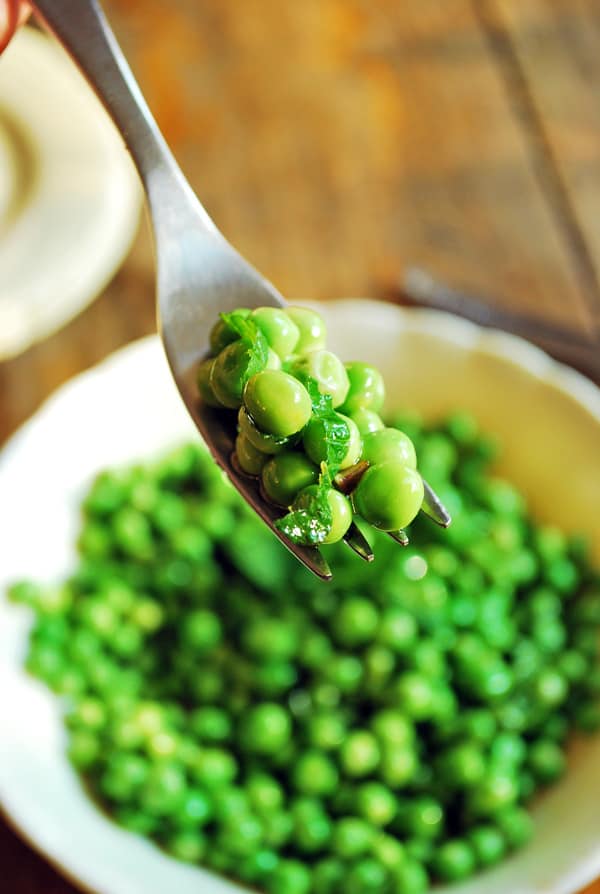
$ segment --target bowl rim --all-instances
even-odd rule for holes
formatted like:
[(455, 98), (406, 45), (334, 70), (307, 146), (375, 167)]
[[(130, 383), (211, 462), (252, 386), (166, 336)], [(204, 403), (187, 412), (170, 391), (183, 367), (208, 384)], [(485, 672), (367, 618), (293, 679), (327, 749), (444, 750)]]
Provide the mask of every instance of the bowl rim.
[[(324, 302), (301, 302), (316, 308), (322, 307), (362, 313), (377, 313), (380, 317), (378, 323), (385, 325), (386, 316), (402, 319), (403, 328), (428, 334), (454, 343), (466, 350), (474, 350), (512, 363), (537, 379), (546, 382), (575, 402), (600, 425), (600, 388), (580, 373), (557, 361), (525, 339), (497, 329), (485, 329), (475, 323), (441, 311), (422, 308), (406, 308), (384, 302), (363, 298), (346, 298)], [(35, 412), (5, 443), (0, 451), (0, 472), (7, 461), (33, 433), (38, 420), (73, 391), (101, 378), (105, 372), (118, 365), (124, 356), (158, 350), (159, 337), (151, 335), (130, 343), (113, 352), (96, 365), (74, 376), (50, 395)], [(84, 877), (48, 842), (40, 841), (33, 822), (0, 789), (0, 808), (10, 827), (59, 872), (82, 890), (111, 892), (109, 888), (94, 883), (93, 872)], [(600, 848), (570, 870), (568, 893), (574, 892), (589, 883), (600, 874)], [(4, 600), (0, 592), (0, 603)]]

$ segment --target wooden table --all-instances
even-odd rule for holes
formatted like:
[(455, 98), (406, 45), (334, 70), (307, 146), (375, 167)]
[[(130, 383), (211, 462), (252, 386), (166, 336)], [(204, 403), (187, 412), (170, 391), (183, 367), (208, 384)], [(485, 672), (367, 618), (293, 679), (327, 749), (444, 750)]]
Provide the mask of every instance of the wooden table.
[[(191, 181), (224, 233), (290, 297), (327, 298), (348, 295), (389, 295), (407, 264), (425, 268), (446, 284), (480, 294), (497, 306), (522, 310), (589, 335), (600, 330), (600, 11), (596, 0), (378, 0), (305, 0), (301, 3), (279, 3), (274, 0), (177, 0), (168, 6), (161, 0), (107, 0), (107, 7), (157, 117)], [(152, 256), (148, 235), (144, 227), (127, 262), (101, 298), (61, 332), (16, 359), (0, 365), (0, 443), (31, 414), (56, 386), (119, 346), (154, 329)], [(0, 823), (0, 863), (9, 894), (66, 894), (75, 890)], [(600, 883), (587, 891), (600, 894)]]

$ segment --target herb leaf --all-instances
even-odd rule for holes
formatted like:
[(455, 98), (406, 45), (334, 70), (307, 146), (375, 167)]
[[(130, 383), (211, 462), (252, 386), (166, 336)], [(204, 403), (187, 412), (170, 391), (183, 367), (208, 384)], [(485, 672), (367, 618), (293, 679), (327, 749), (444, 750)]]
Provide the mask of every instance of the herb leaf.
[(332, 522), (332, 513), (328, 498), (328, 493), (331, 486), (329, 476), (326, 469), (321, 476), (320, 483), (301, 495), (298, 508), (291, 511), (275, 522), (275, 526), (294, 543), (308, 545), (316, 545), (323, 542), (331, 530)]
[(348, 450), (350, 439), (350, 430), (345, 420), (333, 408), (331, 395), (321, 394), (317, 381), (308, 375), (300, 377), (311, 398), (313, 414), (311, 422), (318, 421), (326, 448), (326, 459), (321, 465), (321, 473), (318, 485), (309, 488), (301, 494), (296, 507), (275, 522), (275, 526), (294, 543), (306, 545), (317, 545), (325, 540), (332, 528), (333, 517), (328, 498), (329, 492), (333, 486), (333, 481)]
[(222, 321), (234, 332), (238, 335), (248, 352), (248, 363), (246, 373), (248, 378), (265, 369), (267, 363), (269, 346), (266, 337), (253, 320), (238, 311), (220, 314)]
[(307, 377), (305, 384), (311, 398), (313, 410), (313, 417), (318, 420), (322, 428), (323, 437), (326, 445), (326, 466), (331, 480), (339, 470), (340, 465), (348, 450), (350, 439), (350, 431), (347, 424), (340, 414), (335, 411), (332, 404), (332, 397), (328, 394), (321, 394), (316, 380), (311, 377)]

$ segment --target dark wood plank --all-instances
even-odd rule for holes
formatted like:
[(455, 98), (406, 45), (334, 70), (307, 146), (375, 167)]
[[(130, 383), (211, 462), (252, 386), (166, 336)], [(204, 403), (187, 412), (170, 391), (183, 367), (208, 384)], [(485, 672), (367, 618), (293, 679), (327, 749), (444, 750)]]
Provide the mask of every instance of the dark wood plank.
[(584, 297), (597, 330), (600, 326), (600, 236), (597, 223), (600, 212), (600, 140), (600, 105), (597, 100), (600, 81), (600, 7), (592, 0), (483, 0), (476, 5), (484, 25), (489, 29), (515, 107), (529, 136), (530, 150), (536, 171), (576, 268)]
[(469, 0), (431, 0), (399, 6), (396, 0), (309, 0), (301, 4), (269, 4), (269, 15), (259, 0), (197, 3), (186, 0), (173, 5), (165, 22), (161, 0), (112, 0), (109, 6), (150, 100), (189, 177), (226, 234), (290, 296), (328, 297), (371, 292), (378, 280), (393, 277), (400, 264), (420, 263), (451, 284), (486, 294), (507, 305), (527, 306), (552, 319), (588, 327), (589, 316), (572, 259), (534, 171), (526, 140)]

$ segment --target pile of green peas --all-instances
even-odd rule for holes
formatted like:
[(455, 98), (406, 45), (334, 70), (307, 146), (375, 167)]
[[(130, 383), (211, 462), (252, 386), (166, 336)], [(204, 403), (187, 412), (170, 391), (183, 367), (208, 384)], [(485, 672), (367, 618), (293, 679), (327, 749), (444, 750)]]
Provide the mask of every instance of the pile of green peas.
[[(380, 416), (386, 394), (381, 374), (371, 365), (361, 362), (344, 363), (326, 347), (326, 324), (317, 313), (306, 308), (290, 306), (285, 310), (276, 307), (242, 308), (217, 320), (210, 337), (211, 356), (199, 365), (197, 380), (201, 399), (210, 406), (238, 410), (238, 432), (235, 444), (235, 459), (242, 472), (260, 478), (262, 492), (269, 501), (291, 512), (281, 529), (298, 543), (333, 543), (342, 539), (351, 525), (354, 512), (381, 531), (399, 531), (411, 523), (421, 508), (424, 494), (423, 481), (418, 472), (415, 449), (408, 435), (395, 428), (386, 428)], [(344, 479), (352, 482), (351, 499), (334, 486), (336, 474), (360, 464), (361, 474)], [(314, 519), (322, 523), (315, 529)]]
[(423, 471), (456, 517), (445, 533), (417, 518), (411, 529), (411, 545), (403, 550), (376, 531), (376, 562), (368, 565), (337, 544), (335, 579), (324, 585), (303, 569), (243, 502), (200, 447), (186, 446), (151, 464), (101, 473), (84, 500), (78, 565), (66, 581), (48, 586), (25, 581), (14, 584), (10, 596), (35, 611), (26, 667), (63, 698), (71, 759), (100, 803), (127, 830), (150, 837), (177, 859), (206, 866), (267, 894), (423, 894), (433, 882), (464, 879), (524, 844), (533, 833), (530, 799), (565, 773), (567, 738), (573, 729), (592, 731), (600, 728), (600, 575), (590, 566), (584, 540), (532, 522), (520, 493), (488, 472), (494, 449), (469, 416), (458, 415), (428, 428), (408, 417), (397, 422), (418, 448)]

